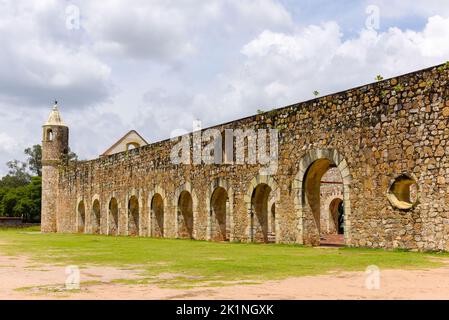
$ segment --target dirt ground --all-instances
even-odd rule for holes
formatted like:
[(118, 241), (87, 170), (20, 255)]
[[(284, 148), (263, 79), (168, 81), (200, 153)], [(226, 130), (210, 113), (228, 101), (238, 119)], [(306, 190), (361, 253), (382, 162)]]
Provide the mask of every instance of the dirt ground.
[[(153, 284), (149, 285), (145, 284), (133, 285), (110, 282), (115, 279), (134, 279), (139, 278), (139, 274), (136, 270), (105, 267), (92, 267), (80, 269), (81, 285), (79, 290), (67, 290), (65, 286), (67, 276), (65, 266), (56, 266), (45, 264), (37, 264), (24, 257), (8, 257), (0, 254), (0, 299), (449, 299), (449, 261), (447, 266), (441, 268), (425, 270), (380, 270), (379, 283), (372, 276), (376, 273), (354, 272), (347, 272), (316, 276), (293, 278), (277, 281), (267, 281), (259, 284), (237, 285), (218, 287), (201, 287), (190, 289), (173, 289), (161, 288)], [(367, 288), (367, 282), (371, 285), (372, 290)], [(380, 288), (375, 289), (378, 283)]]

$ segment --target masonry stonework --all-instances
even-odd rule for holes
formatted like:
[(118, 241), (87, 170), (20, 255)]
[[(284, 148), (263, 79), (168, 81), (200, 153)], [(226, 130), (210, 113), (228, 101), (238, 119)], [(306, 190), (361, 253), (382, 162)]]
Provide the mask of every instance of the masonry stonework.
[[(108, 234), (189, 238), (206, 240), (293, 243), (317, 246), (320, 242), (322, 206), (322, 178), (330, 168), (341, 176), (340, 194), (344, 209), (344, 236), (346, 245), (379, 248), (404, 248), (420, 250), (449, 250), (449, 89), (448, 84), (449, 66), (441, 65), (227, 123), (213, 127), (224, 133), (226, 129), (279, 129), (279, 168), (271, 175), (260, 175), (261, 164), (173, 164), (169, 154), (177, 141), (167, 140), (147, 145), (139, 148), (89, 161), (66, 163), (59, 157), (61, 150), (44, 142), (44, 155), (54, 151), (56, 155), (45, 157), (43, 181), (42, 230), (46, 232), (80, 232)], [(62, 145), (62, 152), (69, 146), (64, 131), (54, 137)]]

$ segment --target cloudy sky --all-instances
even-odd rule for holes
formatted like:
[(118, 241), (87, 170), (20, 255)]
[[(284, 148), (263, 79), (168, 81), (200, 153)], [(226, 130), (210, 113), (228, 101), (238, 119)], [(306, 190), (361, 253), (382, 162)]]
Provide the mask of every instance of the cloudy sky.
[(371, 82), (378, 73), (387, 78), (449, 60), (449, 0), (410, 1), (402, 0), (187, 0), (72, 0), (0, 0), (0, 176), (6, 173), (6, 160), (23, 159), (23, 149), (40, 142), (42, 125), (50, 112), (53, 100), (58, 99), (63, 118), (71, 129), (70, 146), (83, 159), (95, 158), (130, 129), (135, 129), (151, 142), (167, 138), (175, 131), (191, 129), (193, 120), (198, 119), (208, 126), (256, 113), (257, 109), (266, 110), (312, 98), (314, 89), (322, 95)]

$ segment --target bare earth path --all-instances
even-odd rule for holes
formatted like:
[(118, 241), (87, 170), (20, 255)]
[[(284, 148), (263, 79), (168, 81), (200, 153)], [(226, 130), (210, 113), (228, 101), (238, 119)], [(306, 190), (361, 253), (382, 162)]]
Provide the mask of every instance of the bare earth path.
[(226, 286), (222, 287), (206, 287), (190, 289), (172, 289), (160, 288), (155, 285), (134, 285), (111, 283), (112, 279), (134, 279), (139, 277), (138, 271), (105, 267), (90, 267), (81, 269), (81, 288), (77, 291), (69, 291), (64, 289), (66, 276), (64, 267), (45, 264), (36, 264), (24, 257), (11, 257), (0, 254), (0, 299), (449, 299), (449, 265), (439, 269), (419, 270), (381, 270), (380, 289), (376, 290), (368, 290), (365, 286), (366, 276), (364, 272), (351, 272), (337, 273), (328, 275), (293, 278), (277, 281), (268, 281), (259, 284)]

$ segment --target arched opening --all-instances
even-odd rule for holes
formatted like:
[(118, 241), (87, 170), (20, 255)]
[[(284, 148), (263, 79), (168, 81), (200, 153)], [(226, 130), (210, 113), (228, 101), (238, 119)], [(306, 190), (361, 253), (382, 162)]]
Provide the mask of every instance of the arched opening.
[(80, 201), (78, 205), (77, 211), (78, 219), (77, 232), (80, 233), (84, 233), (85, 231), (85, 208), (84, 201)]
[(117, 235), (118, 233), (118, 203), (116, 199), (112, 198), (109, 204), (109, 234), (112, 235)]
[(191, 194), (187, 191), (183, 191), (180, 195), (178, 201), (178, 238), (184, 238), (193, 239), (193, 202)]
[(129, 199), (128, 204), (128, 235), (133, 236), (138, 236), (139, 234), (139, 202), (136, 196), (133, 196)]
[(94, 200), (92, 207), (92, 233), (95, 234), (99, 234), (100, 232), (100, 203), (98, 199)]
[(54, 137), (53, 130), (51, 129), (47, 129), (46, 134), (46, 140), (49, 141), (53, 141)]
[(163, 199), (161, 195), (157, 193), (153, 197), (151, 203), (152, 225), (151, 224), (152, 232), (152, 236), (155, 237), (163, 237), (164, 235), (164, 203)]
[(398, 209), (407, 210), (413, 208), (418, 202), (418, 186), (414, 178), (406, 174), (402, 174), (395, 179), (391, 185), (388, 192), (387, 196), (392, 206)]
[(228, 195), (226, 190), (222, 187), (217, 187), (214, 191), (210, 199), (211, 203), (211, 240), (216, 241), (225, 241), (229, 240), (229, 233), (227, 229), (227, 209)]
[(271, 206), (269, 219), (270, 217), (269, 229), (268, 238), (268, 242), (276, 242), (276, 221), (275, 204), (274, 202)]
[(250, 233), (251, 241), (256, 242), (261, 242), (265, 243), (269, 242), (269, 230), (268, 217), (269, 211), (268, 202), (270, 194), (272, 190), (271, 187), (266, 184), (262, 183), (262, 184), (257, 185), (252, 194), (251, 201), (250, 223), (251, 223), (250, 229)]
[(126, 150), (129, 151), (140, 147), (140, 144), (136, 142), (131, 142), (126, 145)]
[(329, 226), (330, 233), (341, 235), (345, 234), (344, 233), (344, 209), (343, 200), (340, 198), (336, 198), (331, 201), (331, 202), (329, 206)]
[[(344, 219), (341, 221), (341, 225), (338, 224), (339, 219), (344, 218), (343, 214), (344, 208), (343, 201), (331, 203), (329, 208), (326, 207), (328, 198), (335, 194), (343, 195), (343, 180), (340, 172), (336, 165), (330, 160), (325, 158), (314, 161), (308, 168), (305, 174), (303, 193), (303, 202), (305, 205), (304, 209), (307, 217), (309, 217), (308, 226), (308, 231), (313, 245), (317, 245), (321, 244), (326, 245), (340, 245), (344, 244), (344, 236), (338, 236), (340, 230), (344, 230)], [(339, 216), (338, 209), (341, 202), (341, 216)]]

